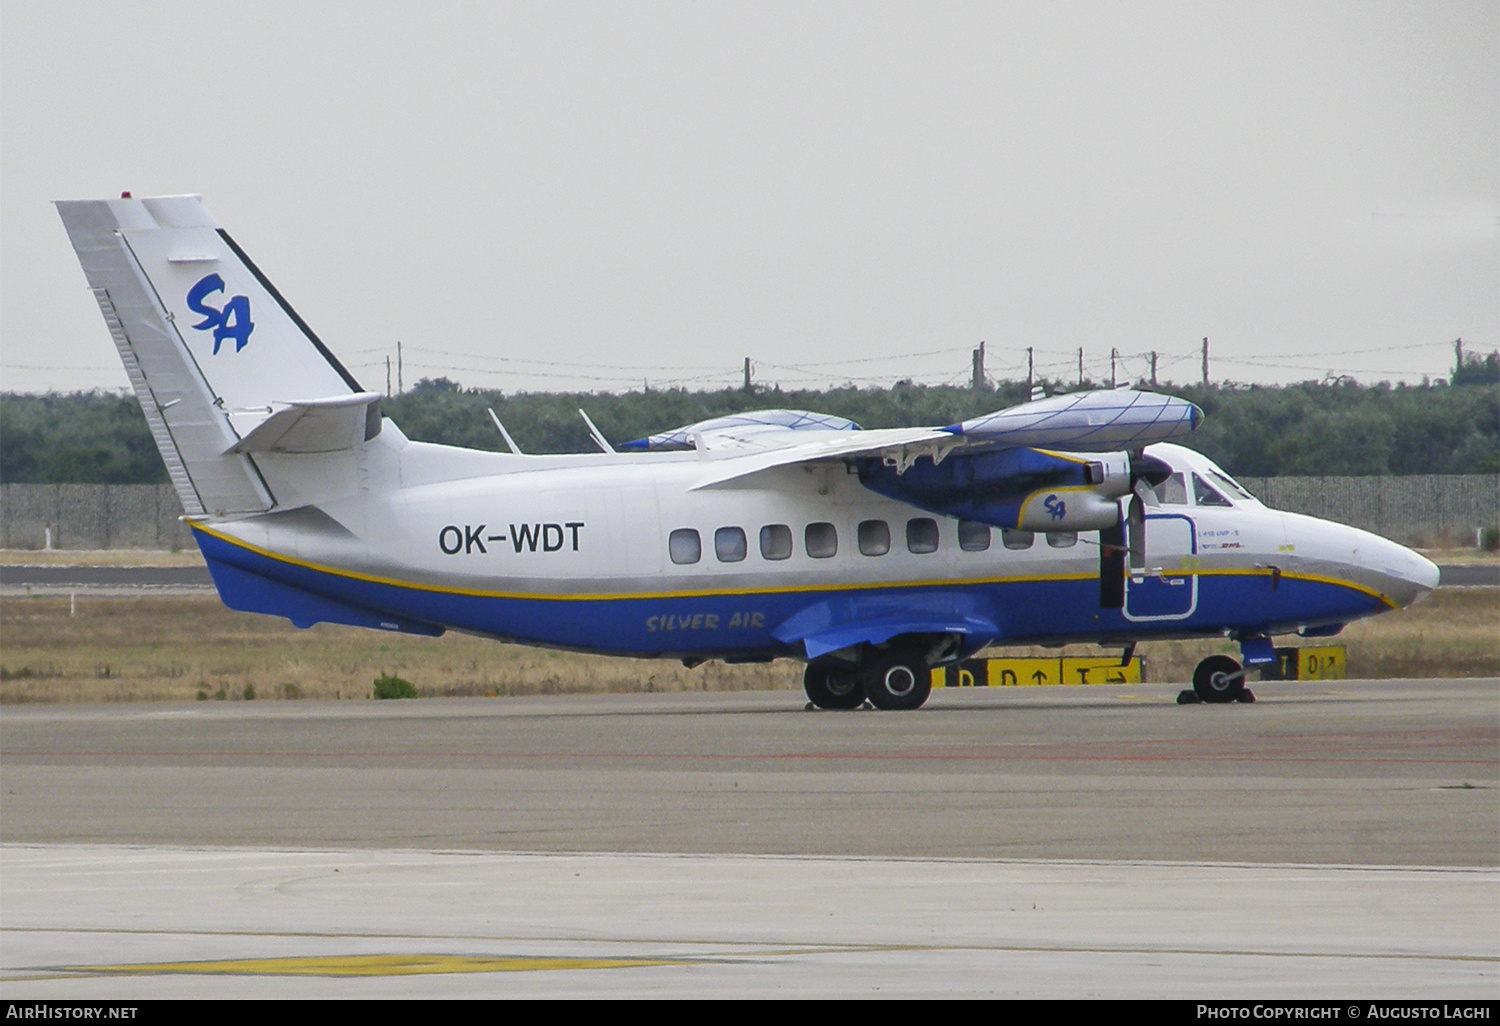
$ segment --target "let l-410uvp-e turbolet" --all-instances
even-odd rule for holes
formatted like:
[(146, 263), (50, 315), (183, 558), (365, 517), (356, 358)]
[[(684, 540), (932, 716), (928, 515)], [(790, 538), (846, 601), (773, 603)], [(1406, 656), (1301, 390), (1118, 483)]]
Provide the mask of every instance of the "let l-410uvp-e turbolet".
[[(785, 409), (722, 417), (613, 448), (595, 432), (601, 453), (544, 456), (478, 451), (409, 441), (381, 412), (380, 396), (359, 385), (195, 197), (58, 202), (58, 207), (223, 601), (231, 608), (286, 617), (302, 628), (321, 621), (433, 636), (452, 629), (528, 644), (682, 661), (804, 659), (807, 696), (820, 707), (916, 709), (928, 698), (932, 668), (994, 645), (1088, 642), (1129, 647), (1142, 640), (1226, 635), (1239, 641), (1246, 667), (1273, 661), (1272, 635), (1329, 636), (1353, 619), (1407, 606), (1437, 586), (1438, 568), (1418, 554), (1365, 531), (1266, 508), (1205, 457), (1171, 442), (1197, 428), (1202, 411), (1178, 397), (1126, 388), (1055, 395), (947, 427), (865, 430), (844, 419)], [(1199, 666), (1194, 688), (1211, 701), (1237, 697), (1245, 670), (1220, 656)]]

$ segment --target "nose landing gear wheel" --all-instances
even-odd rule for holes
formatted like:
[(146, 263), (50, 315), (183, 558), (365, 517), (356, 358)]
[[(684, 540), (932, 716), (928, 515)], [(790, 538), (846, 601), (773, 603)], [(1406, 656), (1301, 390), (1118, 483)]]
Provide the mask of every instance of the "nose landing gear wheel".
[(1244, 671), (1237, 661), (1227, 656), (1212, 656), (1203, 660), (1196, 669), (1193, 678), (1193, 690), (1204, 703), (1229, 703), (1239, 700), (1244, 690)]
[(909, 652), (875, 652), (863, 666), (864, 690), (871, 703), (881, 710), (913, 710), (922, 706), (931, 693), (931, 671), (920, 656)]
[(865, 699), (864, 689), (854, 670), (836, 670), (809, 664), (804, 671), (804, 688), (809, 700), (819, 708), (835, 710), (851, 710), (860, 706)]

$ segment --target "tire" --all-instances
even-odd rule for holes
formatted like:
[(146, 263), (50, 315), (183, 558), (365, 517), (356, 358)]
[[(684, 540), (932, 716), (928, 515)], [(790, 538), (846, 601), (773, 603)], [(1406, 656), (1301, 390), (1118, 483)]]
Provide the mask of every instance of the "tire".
[(890, 711), (914, 710), (921, 707), (931, 693), (931, 670), (915, 652), (897, 650), (885, 652), (876, 650), (866, 661), (861, 672), (866, 697), (879, 709)]
[(804, 689), (809, 700), (819, 708), (834, 710), (852, 710), (864, 703), (865, 695), (859, 677), (853, 670), (837, 670), (809, 663), (804, 672)]
[(1240, 664), (1229, 656), (1212, 656), (1203, 660), (1196, 669), (1193, 678), (1193, 691), (1206, 703), (1222, 704), (1236, 701), (1244, 690), (1244, 675)]

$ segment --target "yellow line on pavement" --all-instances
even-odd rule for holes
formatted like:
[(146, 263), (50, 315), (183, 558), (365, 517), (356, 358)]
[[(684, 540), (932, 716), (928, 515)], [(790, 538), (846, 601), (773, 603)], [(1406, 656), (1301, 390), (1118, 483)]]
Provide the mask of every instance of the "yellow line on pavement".
[(633, 958), (499, 957), (450, 955), (346, 955), (189, 962), (175, 962), (67, 967), (73, 972), (108, 975), (161, 975), (165, 974), (347, 977), (582, 969), (599, 969), (680, 965), (689, 964), (680, 960)]

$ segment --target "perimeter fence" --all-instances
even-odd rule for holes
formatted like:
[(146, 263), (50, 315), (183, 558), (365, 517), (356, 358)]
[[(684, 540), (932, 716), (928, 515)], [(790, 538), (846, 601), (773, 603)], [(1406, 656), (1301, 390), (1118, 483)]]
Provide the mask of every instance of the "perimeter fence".
[[(1353, 525), (1409, 545), (1474, 544), (1479, 528), (1500, 524), (1500, 475), (1431, 475), (1391, 477), (1304, 477), (1240, 478), (1242, 484), (1269, 506)], [(174, 550), (192, 546), (188, 530), (179, 518), (183, 510), (171, 485), (0, 484), (0, 548), (39, 549), (48, 545), (61, 549), (132, 548)]]

